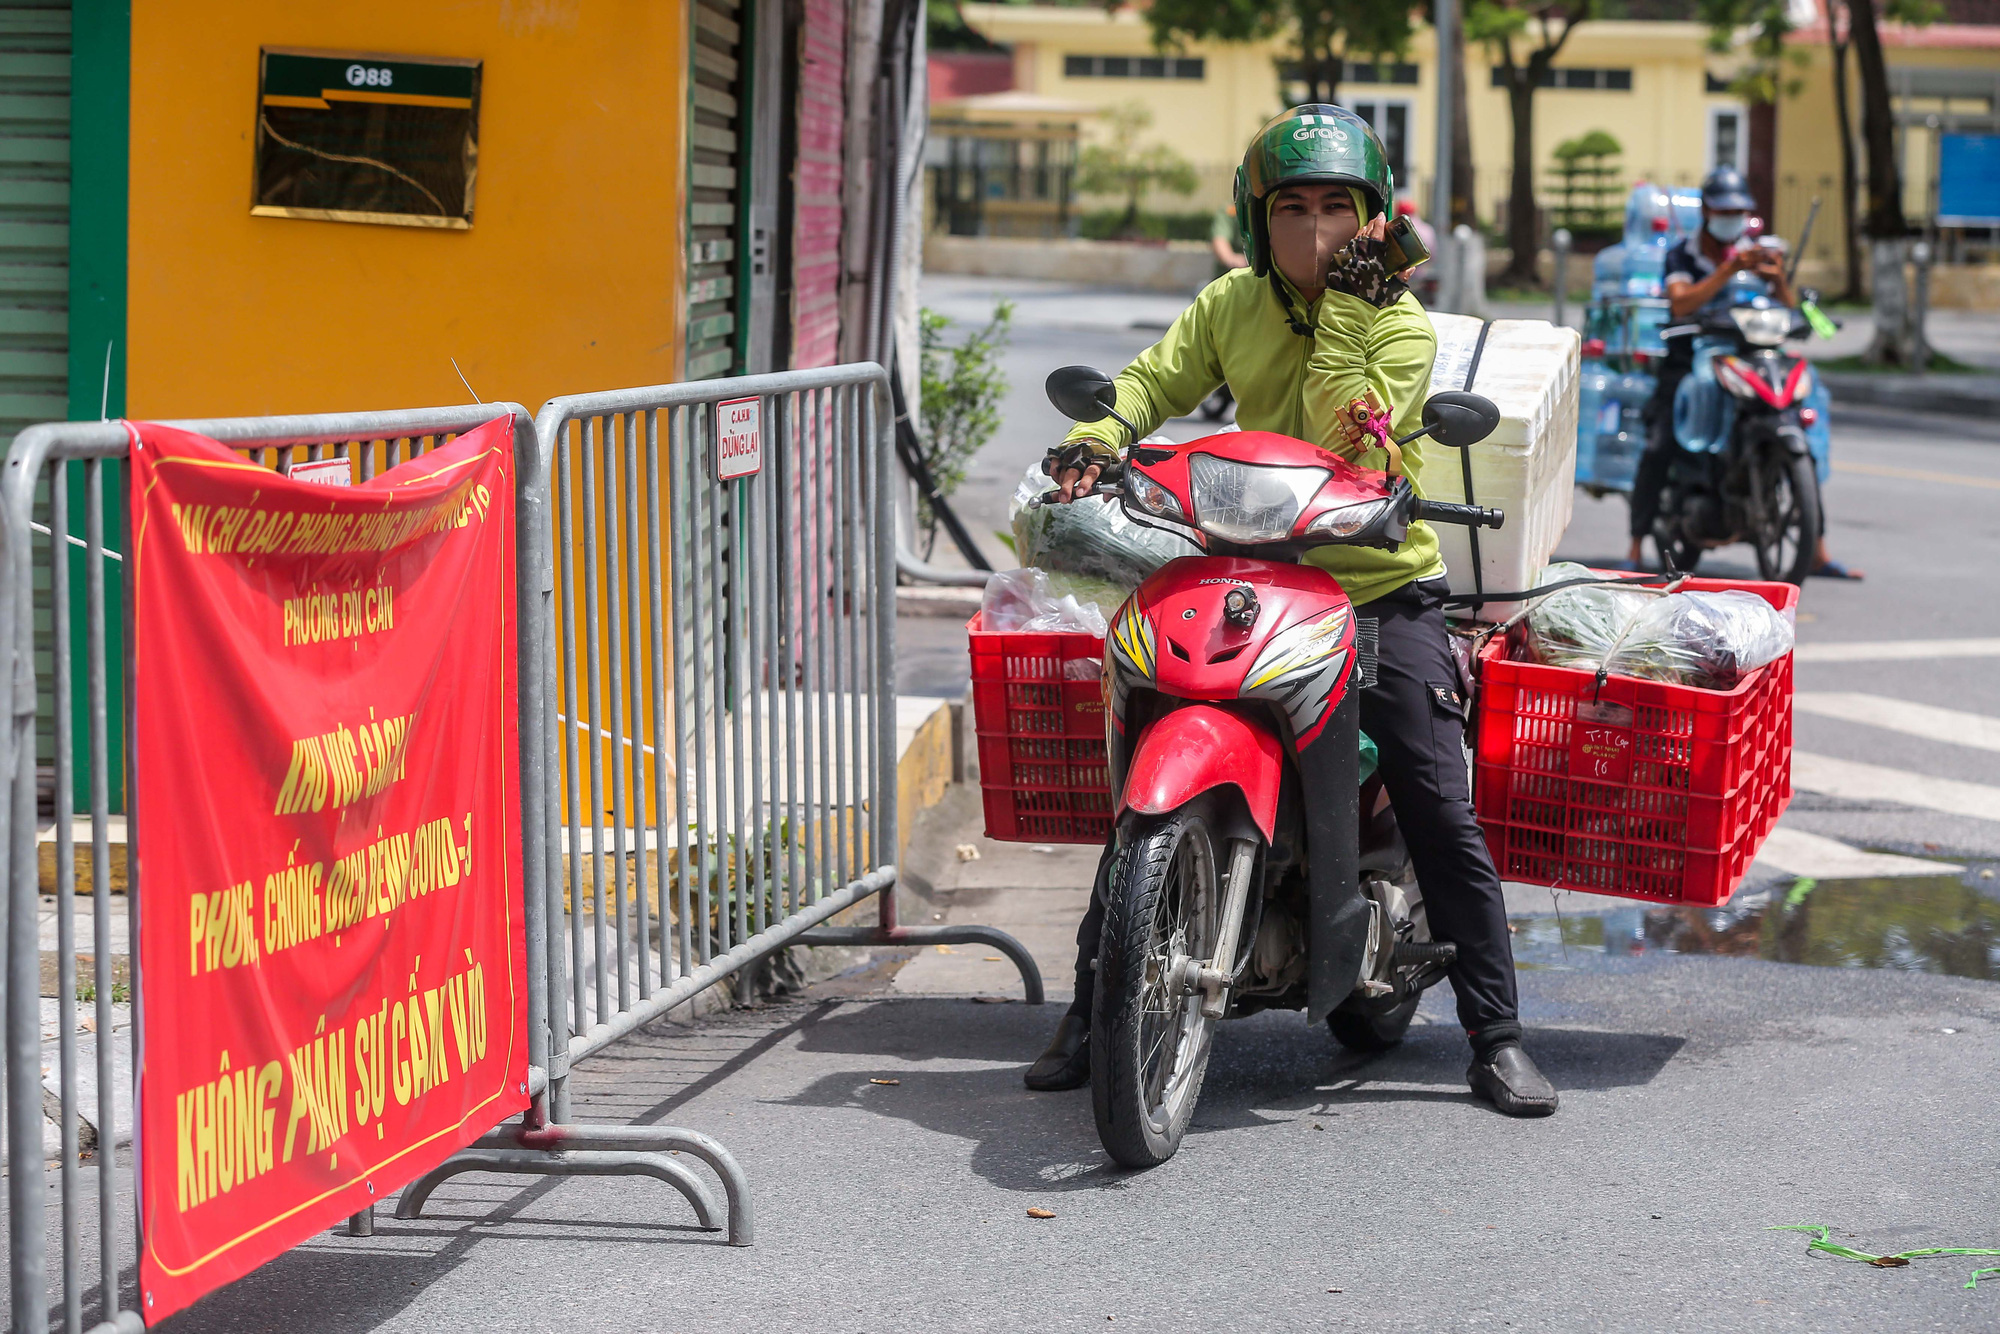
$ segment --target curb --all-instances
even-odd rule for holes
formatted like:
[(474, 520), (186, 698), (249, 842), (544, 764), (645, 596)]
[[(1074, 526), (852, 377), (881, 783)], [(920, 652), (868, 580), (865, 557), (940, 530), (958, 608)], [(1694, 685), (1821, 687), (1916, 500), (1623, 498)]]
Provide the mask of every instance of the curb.
[(967, 620), (981, 609), (984, 590), (979, 588), (915, 586), (906, 586), (897, 588), (897, 612), (901, 615), (936, 617)]
[(2000, 376), (1976, 375), (1885, 375), (1818, 372), (1836, 405), (1865, 405), (1909, 411), (1989, 418), (2000, 416)]

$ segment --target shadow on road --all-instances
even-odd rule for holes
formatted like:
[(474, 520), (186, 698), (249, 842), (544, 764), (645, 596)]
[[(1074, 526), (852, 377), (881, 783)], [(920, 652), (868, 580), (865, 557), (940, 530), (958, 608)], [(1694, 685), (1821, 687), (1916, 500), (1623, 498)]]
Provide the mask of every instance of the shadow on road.
[[(1058, 1094), (1030, 1094), (1019, 1081), (1023, 1067), (1039, 1052), (1060, 1012), (1055, 1008), (916, 999), (844, 1007), (802, 1031), (802, 1052), (894, 1058), (894, 1067), (865, 1065), (821, 1076), (782, 1105), (850, 1109), (908, 1121), (926, 1130), (973, 1141), (972, 1170), (996, 1186), (1026, 1192), (1119, 1188), (1132, 1178), (1109, 1162), (1098, 1144), (1087, 1090)], [(1296, 1014), (1269, 1012), (1222, 1028), (1216, 1040), (1191, 1136), (1250, 1129), (1368, 1104), (1471, 1103), (1464, 1079), (1468, 1048), (1453, 1025), (1419, 1026), (1400, 1048), (1375, 1057), (1342, 1051), (1324, 1030), (1309, 1029)], [(1561, 1089), (1596, 1091), (1650, 1083), (1686, 1042), (1666, 1034), (1540, 1028), (1531, 1035), (1536, 1060)], [(950, 1069), (909, 1068), (930, 1061), (950, 1061)]]

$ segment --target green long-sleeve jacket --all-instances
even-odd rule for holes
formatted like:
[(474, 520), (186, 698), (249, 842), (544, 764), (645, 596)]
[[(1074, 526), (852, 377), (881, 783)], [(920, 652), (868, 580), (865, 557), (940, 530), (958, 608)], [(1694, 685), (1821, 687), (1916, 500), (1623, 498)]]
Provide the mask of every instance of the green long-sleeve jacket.
[[(1381, 311), (1356, 297), (1330, 291), (1304, 309), (1313, 331), (1310, 338), (1294, 333), (1268, 282), (1244, 268), (1217, 279), (1177, 318), (1164, 337), (1116, 376), (1118, 411), (1148, 435), (1169, 418), (1187, 414), (1225, 381), (1237, 399), (1237, 421), (1243, 429), (1275, 432), (1321, 444), (1366, 467), (1386, 468), (1386, 454), (1356, 434), (1344, 417), (1356, 398), (1392, 408), (1392, 430), (1399, 436), (1417, 428), (1428, 390), (1436, 343), (1431, 323), (1414, 294)], [(1305, 558), (1333, 574), (1356, 605), (1392, 592), (1406, 583), (1444, 573), (1434, 534), (1426, 523), (1415, 522), (1403, 547), (1393, 552), (1342, 546), (1319, 547)], [(1068, 441), (1091, 441), (1107, 458), (1126, 443), (1124, 427), (1110, 420), (1075, 427)], [(1423, 441), (1403, 447), (1402, 470), (1422, 495)]]

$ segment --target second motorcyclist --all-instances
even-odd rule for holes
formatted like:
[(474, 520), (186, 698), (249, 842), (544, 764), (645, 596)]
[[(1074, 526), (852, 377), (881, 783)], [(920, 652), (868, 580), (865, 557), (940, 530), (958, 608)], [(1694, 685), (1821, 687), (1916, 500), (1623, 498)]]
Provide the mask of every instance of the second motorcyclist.
[[(1385, 233), (1394, 193), (1383, 147), (1370, 125), (1345, 109), (1316, 104), (1291, 108), (1258, 131), (1238, 172), (1237, 195), (1251, 265), (1212, 282), (1164, 336), (1117, 377), (1117, 411), (1146, 433), (1170, 417), (1186, 415), (1225, 380), (1236, 393), (1240, 426), (1317, 442), (1360, 464), (1406, 476), (1421, 494), (1425, 450), (1420, 442), (1399, 449), (1385, 437), (1415, 430), (1427, 395), (1436, 345), (1430, 321), (1400, 274), (1387, 269)], [(1559, 1097), (1521, 1047), (1514, 969), (1501, 885), (1473, 812), (1463, 746), (1465, 695), (1443, 621), (1444, 569), (1432, 530), (1416, 521), (1399, 550), (1323, 546), (1306, 558), (1335, 576), (1357, 611), (1379, 625), (1377, 682), (1360, 692), (1360, 725), (1378, 747), (1381, 772), (1413, 862), (1433, 937), (1458, 946), (1449, 976), (1474, 1057), (1467, 1078), (1474, 1092), (1511, 1116), (1548, 1115)], [(1025, 1076), (1030, 1089), (1078, 1088), (1089, 1079), (1089, 1020), (1111, 847), (1107, 847), (1090, 910), (1079, 931), (1076, 998), (1048, 1049)], [(1107, 423), (1076, 427), (1048, 463), (1065, 501), (1086, 495), (1126, 441), (1123, 426)], [(1305, 801), (1315, 799), (1311, 757), (1300, 754)]]
[[(1651, 535), (1676, 449), (1673, 422), (1675, 394), (1695, 363), (1694, 345), (1702, 314), (1726, 310), (1732, 301), (1732, 285), (1740, 272), (1754, 276), (1770, 297), (1789, 308), (1798, 305), (1785, 270), (1780, 249), (1743, 242), (1756, 203), (1742, 176), (1732, 165), (1716, 167), (1702, 182), (1701, 231), (1694, 237), (1683, 239), (1668, 251), (1664, 264), (1664, 286), (1670, 309), (1665, 335), (1666, 355), (1660, 364), (1654, 396), (1647, 407), (1648, 439), (1636, 470), (1631, 497), (1629, 570), (1641, 568), (1643, 540)], [(1829, 558), (1821, 535), (1813, 573), (1838, 578), (1860, 577)]]

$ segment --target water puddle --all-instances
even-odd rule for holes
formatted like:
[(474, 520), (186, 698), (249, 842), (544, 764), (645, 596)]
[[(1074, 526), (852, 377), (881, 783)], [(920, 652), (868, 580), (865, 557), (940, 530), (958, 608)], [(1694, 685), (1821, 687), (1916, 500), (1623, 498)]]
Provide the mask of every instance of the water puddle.
[(1701, 908), (1636, 902), (1606, 911), (1596, 906), (1604, 901), (1585, 894), (1563, 894), (1561, 914), (1512, 917), (1516, 962), (1525, 969), (1583, 967), (1607, 957), (1655, 953), (1724, 955), (1819, 966), (1924, 972), (1987, 980), (2000, 979), (2000, 880), (1980, 880), (1976, 870), (1964, 876), (1835, 880), (1800, 879), (1762, 890), (1741, 892), (1725, 907)]

